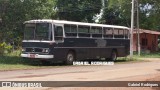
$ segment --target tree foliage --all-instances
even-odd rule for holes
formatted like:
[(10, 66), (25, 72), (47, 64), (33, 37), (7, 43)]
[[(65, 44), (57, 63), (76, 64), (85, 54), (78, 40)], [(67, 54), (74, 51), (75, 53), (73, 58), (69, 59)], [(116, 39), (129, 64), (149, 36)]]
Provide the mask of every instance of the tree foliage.
[(36, 19), (38, 19), (51, 18), (53, 14), (54, 15), (55, 11), (54, 13), (53, 6), (55, 5), (55, 1), (53, 0), (0, 0), (0, 12), (1, 10), (0, 17), (2, 18), (1, 33), (3, 33), (2, 38), (8, 41), (9, 41), (13, 38), (15, 39), (13, 40), (19, 42), (22, 38), (23, 32), (23, 22), (27, 20)]
[(93, 16), (98, 13), (99, 13), (102, 6), (101, 5), (101, 0), (58, 0), (56, 5), (57, 13), (58, 18), (64, 20), (77, 21), (90, 22), (94, 22), (93, 20)]
[[(105, 2), (105, 7), (102, 7), (102, 0), (0, 0), (0, 41), (4, 40), (8, 41), (12, 41), (13, 40), (19, 43), (21, 42), (23, 34), (23, 22), (27, 20), (36, 19), (53, 19), (68, 20), (72, 21), (91, 22), (91, 23), (95, 22), (93, 18), (93, 17), (100, 13), (101, 9), (104, 8), (104, 13), (102, 14), (102, 18), (100, 19), (98, 23), (108, 24), (117, 25), (121, 25), (130, 27), (131, 17), (131, 0), (104, 0)], [(140, 22), (140, 28), (147, 29), (156, 30), (160, 30), (160, 16), (159, 18), (160, 12), (160, 0), (137, 0), (139, 1), (138, 8), (139, 6)], [(136, 17), (135, 20), (136, 22)]]
[(129, 0), (106, 0), (105, 6), (106, 6), (104, 10), (104, 13), (100, 21), (102, 23), (114, 25), (121, 25), (130, 27), (130, 23), (131, 9), (131, 1)]
[(140, 1), (140, 6), (139, 4), (140, 8), (141, 12), (140, 12), (141, 14), (140, 19), (141, 17), (140, 23), (142, 24), (140, 24), (142, 28), (150, 29), (155, 30), (160, 30), (160, 24), (159, 26), (160, 20), (160, 16), (159, 18), (160, 12), (160, 0), (144, 0)]
[[(106, 3), (105, 12), (101, 20), (102, 24), (103, 23), (109, 24), (122, 25), (130, 27), (131, 19), (131, 0), (106, 0)], [(160, 10), (160, 0), (138, 0), (139, 4), (138, 3), (139, 13), (139, 18), (140, 28), (147, 29), (156, 30), (160, 30), (160, 24), (159, 26), (160, 20), (160, 16), (159, 18)], [(135, 27), (136, 25), (136, 8), (137, 0), (135, 0)]]

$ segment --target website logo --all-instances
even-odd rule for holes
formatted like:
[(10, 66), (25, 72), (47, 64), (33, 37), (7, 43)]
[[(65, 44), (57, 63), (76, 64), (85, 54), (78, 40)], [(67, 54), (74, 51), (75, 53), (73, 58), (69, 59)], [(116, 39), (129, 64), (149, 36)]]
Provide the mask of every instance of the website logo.
[(2, 87), (12, 87), (11, 84), (11, 82), (2, 82)]

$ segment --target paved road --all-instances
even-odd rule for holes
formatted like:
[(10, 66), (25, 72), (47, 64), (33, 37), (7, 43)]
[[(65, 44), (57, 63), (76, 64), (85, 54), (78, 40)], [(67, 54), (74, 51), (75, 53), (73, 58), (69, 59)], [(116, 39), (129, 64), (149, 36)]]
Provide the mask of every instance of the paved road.
[[(0, 80), (3, 81), (125, 81), (143, 81), (148, 80), (152, 78), (158, 77), (157, 81), (158, 80), (160, 80), (160, 60), (156, 60), (148, 62), (130, 63), (122, 63), (116, 64), (112, 66), (64, 66), (49, 68), (42, 69), (28, 70), (7, 71), (4, 71), (0, 72)], [(51, 90), (47, 88), (43, 90)], [(21, 90), (20, 87), (19, 90)], [(9, 89), (8, 87), (7, 89)], [(29, 89), (28, 87), (27, 89)], [(11, 88), (10, 90), (12, 90)], [(18, 90), (17, 88), (16, 90)]]

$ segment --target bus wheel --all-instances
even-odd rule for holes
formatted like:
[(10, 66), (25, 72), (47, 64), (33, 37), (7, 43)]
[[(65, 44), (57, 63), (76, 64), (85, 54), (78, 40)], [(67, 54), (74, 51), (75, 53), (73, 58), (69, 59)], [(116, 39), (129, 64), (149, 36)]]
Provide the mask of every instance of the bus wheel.
[(116, 61), (117, 57), (117, 53), (116, 50), (113, 50), (111, 54), (110, 59), (112, 61)]
[(66, 64), (68, 65), (72, 65), (74, 60), (75, 60), (75, 53), (74, 53), (70, 51), (71, 52), (68, 52), (66, 59)]

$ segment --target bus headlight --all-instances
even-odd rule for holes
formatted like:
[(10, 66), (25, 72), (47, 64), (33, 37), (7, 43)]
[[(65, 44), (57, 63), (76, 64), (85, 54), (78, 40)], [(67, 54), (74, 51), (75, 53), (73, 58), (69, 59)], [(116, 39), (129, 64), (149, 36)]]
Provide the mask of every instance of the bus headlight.
[(49, 49), (43, 49), (42, 52), (45, 53), (49, 53)]
[(22, 48), (22, 52), (25, 52), (26, 50), (26, 48)]

